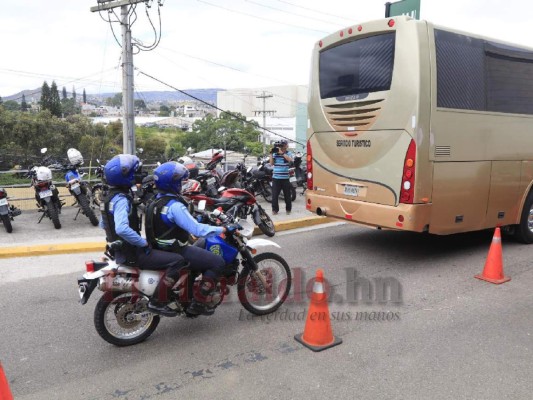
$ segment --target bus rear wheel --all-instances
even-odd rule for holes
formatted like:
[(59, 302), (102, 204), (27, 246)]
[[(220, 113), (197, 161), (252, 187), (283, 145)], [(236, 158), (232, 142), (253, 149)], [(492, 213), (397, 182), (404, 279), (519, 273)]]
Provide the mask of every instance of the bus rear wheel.
[(528, 194), (528, 195), (524, 204), (519, 224), (516, 226), (515, 233), (515, 238), (519, 241), (524, 243), (529, 244), (533, 243), (533, 191)]

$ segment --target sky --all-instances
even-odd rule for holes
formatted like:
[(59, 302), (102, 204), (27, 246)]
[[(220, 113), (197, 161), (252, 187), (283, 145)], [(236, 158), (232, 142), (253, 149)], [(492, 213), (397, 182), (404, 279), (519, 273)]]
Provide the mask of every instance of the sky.
[[(134, 55), (134, 64), (137, 69), (134, 78), (136, 91), (213, 88), (233, 89), (308, 84), (312, 48), (318, 40), (336, 31), (359, 23), (384, 17), (385, 0), (164, 0), (161, 8), (156, 0), (150, 0), (148, 9), (143, 2), (136, 6), (136, 19), (132, 26), (132, 37), (147, 47), (153, 42), (155, 37), (150, 21), (161, 35), (157, 48)], [(24, 90), (40, 88), (45, 80), (50, 84), (55, 81), (60, 91), (64, 86), (69, 92), (74, 88), (77, 93), (97, 94), (121, 91), (122, 79), (121, 66), (121, 26), (116, 21), (116, 15), (89, 11), (97, 4), (97, 0), (17, 0), (4, 3), (0, 17), (0, 36), (3, 40), (0, 61), (0, 97), (6, 97)], [(533, 47), (533, 0), (421, 0), (421, 18), (440, 25)], [(145, 73), (163, 82), (148, 78)], [(158, 11), (161, 17), (160, 30)]]

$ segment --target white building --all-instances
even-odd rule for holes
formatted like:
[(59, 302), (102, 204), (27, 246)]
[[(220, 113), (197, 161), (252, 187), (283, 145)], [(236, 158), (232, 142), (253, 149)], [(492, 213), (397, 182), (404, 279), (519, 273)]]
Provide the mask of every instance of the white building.
[(224, 110), (240, 113), (249, 119), (257, 121), (260, 127), (265, 127), (265, 141), (268, 146), (281, 138), (290, 140), (290, 147), (300, 150), (305, 149), (307, 124), (307, 86), (299, 85), (282, 86), (250, 89), (234, 89), (217, 92), (217, 108)]

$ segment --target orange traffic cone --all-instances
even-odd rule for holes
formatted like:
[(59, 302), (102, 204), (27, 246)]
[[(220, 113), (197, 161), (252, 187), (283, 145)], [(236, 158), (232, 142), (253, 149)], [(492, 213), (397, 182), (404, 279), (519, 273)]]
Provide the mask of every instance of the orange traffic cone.
[(324, 350), (342, 343), (340, 338), (333, 336), (330, 319), (327, 300), (327, 295), (324, 289), (324, 281), (323, 270), (319, 269), (316, 274), (310, 306), (308, 311), (304, 333), (295, 336), (294, 338), (303, 345), (316, 352)]
[(500, 228), (496, 227), (485, 265), (482, 274), (475, 275), (475, 278), (487, 281), (496, 284), (500, 284), (511, 280), (511, 277), (505, 277), (503, 273), (503, 267), (502, 252)]
[(9, 385), (3, 370), (2, 364), (0, 362), (0, 400), (13, 400), (13, 397), (9, 388)]

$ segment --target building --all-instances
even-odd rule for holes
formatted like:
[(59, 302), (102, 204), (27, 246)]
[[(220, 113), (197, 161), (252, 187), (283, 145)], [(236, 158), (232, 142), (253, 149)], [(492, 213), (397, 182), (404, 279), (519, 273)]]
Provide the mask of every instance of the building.
[(305, 151), (306, 133), (308, 125), (307, 108), (307, 86), (301, 85), (292, 85), (288, 86), (281, 86), (250, 89), (233, 89), (217, 92), (217, 107), (220, 109), (239, 113), (250, 119), (257, 121), (260, 127), (266, 127), (264, 138), (267, 147), (281, 138), (290, 140), (290, 147), (296, 150)]

